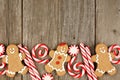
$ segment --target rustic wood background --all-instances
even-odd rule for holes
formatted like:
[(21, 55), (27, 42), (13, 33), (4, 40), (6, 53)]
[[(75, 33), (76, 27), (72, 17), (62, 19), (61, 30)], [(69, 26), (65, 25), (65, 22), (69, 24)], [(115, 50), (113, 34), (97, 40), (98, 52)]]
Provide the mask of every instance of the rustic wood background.
[[(31, 50), (33, 46), (37, 44), (38, 43), (46, 43), (50, 49), (56, 49), (57, 44), (61, 42), (66, 42), (70, 45), (71, 44), (78, 44), (81, 42), (83, 42), (91, 47), (93, 55), (94, 53), (94, 48), (97, 43), (102, 42), (106, 43), (108, 46), (114, 43), (116, 43), (120, 44), (120, 34), (119, 30), (120, 28), (120, 0), (0, 0), (0, 42), (5, 44), (6, 46), (11, 43), (13, 43), (17, 44), (21, 43), (28, 46), (29, 50)], [(23, 76), (19, 74), (18, 74), (13, 78), (9, 78), (6, 76), (0, 76), (0, 80), (31, 80), (29, 74)], [(120, 65), (115, 65), (117, 69), (117, 74), (113, 76), (112, 77), (107, 74), (105, 75), (101, 78), (98, 79), (103, 80), (119, 80), (120, 78)], [(71, 77), (67, 74), (65, 76), (61, 77), (56, 76), (53, 72), (55, 80), (78, 80), (80, 79), (75, 79)], [(44, 65), (36, 64), (40, 73), (42, 74), (45, 72), (44, 69)], [(86, 75), (81, 78), (81, 80), (87, 80), (87, 79)], [(81, 55), (79, 55), (78, 60), (81, 61)]]

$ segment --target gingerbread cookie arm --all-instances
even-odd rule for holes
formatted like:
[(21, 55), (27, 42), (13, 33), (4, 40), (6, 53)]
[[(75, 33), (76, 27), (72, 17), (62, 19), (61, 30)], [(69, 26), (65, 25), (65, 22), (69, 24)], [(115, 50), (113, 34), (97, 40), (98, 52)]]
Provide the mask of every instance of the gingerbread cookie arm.
[(66, 62), (70, 61), (71, 57), (72, 56), (67, 56)]
[(2, 60), (3, 62), (8, 64), (8, 56), (6, 54), (6, 56), (2, 58)]
[(112, 53), (110, 53), (113, 60), (115, 57), (116, 56)]
[(98, 56), (95, 55), (91, 57), (91, 60), (94, 62), (96, 62), (96, 57)]
[(53, 50), (52, 50), (49, 52), (49, 55), (52, 59), (55, 51)]
[(19, 57), (21, 61), (24, 59), (25, 59), (26, 55), (23, 53), (19, 53)]

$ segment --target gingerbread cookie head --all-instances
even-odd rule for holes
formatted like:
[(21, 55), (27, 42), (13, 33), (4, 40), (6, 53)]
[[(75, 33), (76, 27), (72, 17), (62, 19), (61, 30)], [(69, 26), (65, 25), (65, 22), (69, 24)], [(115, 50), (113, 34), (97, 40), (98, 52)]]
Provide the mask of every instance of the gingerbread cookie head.
[(100, 45), (99, 43), (96, 47), (96, 53), (98, 54), (102, 54), (107, 53), (108, 49), (106, 45), (102, 43)]
[(65, 43), (60, 43), (57, 48), (57, 51), (65, 53), (67, 53), (68, 49), (68, 45)]
[(13, 55), (18, 54), (19, 50), (18, 52), (18, 47), (16, 45), (12, 44), (11, 44), (7, 47), (6, 51), (8, 56), (9, 55)]

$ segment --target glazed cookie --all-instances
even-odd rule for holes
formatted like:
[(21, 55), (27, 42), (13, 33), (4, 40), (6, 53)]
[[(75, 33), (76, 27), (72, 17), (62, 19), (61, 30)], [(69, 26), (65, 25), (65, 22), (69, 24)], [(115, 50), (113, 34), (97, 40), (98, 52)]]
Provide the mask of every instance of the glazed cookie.
[(92, 56), (92, 61), (97, 63), (97, 65), (98, 63), (97, 68), (95, 72), (96, 76), (100, 77), (106, 72), (110, 74), (110, 75), (114, 75), (116, 73), (116, 69), (111, 63), (112, 59), (116, 58), (115, 57), (113, 54), (113, 53), (106, 52), (108, 51), (108, 50), (107, 46), (104, 44), (99, 44), (97, 45), (95, 51), (96, 49), (96, 55)]
[(28, 68), (22, 64), (22, 60), (25, 59), (25, 54), (19, 53), (18, 48), (16, 45), (12, 44), (11, 44), (7, 47), (6, 51), (7, 55), (2, 59), (2, 61), (8, 64), (8, 69), (6, 73), (6, 75), (10, 77), (14, 77), (16, 73), (17, 72), (22, 74), (26, 74), (28, 70)]
[(62, 43), (60, 44), (59, 44), (56, 51), (52, 50), (49, 52), (49, 56), (53, 58), (52, 59), (46, 66), (45, 64), (45, 70), (50, 73), (54, 70), (56, 70), (58, 76), (63, 76), (66, 72), (64, 67), (64, 63), (70, 61), (71, 57), (67, 54), (68, 49), (68, 45), (66, 43)]

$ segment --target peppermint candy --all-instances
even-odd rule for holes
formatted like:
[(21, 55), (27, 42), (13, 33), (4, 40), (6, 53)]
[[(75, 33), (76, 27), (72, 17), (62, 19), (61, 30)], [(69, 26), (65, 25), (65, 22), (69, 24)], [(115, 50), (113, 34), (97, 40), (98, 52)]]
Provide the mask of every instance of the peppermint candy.
[(48, 47), (44, 44), (37, 44), (32, 50), (32, 56), (35, 62), (36, 60), (37, 63), (41, 63), (45, 64), (49, 62), (49, 59), (41, 59), (39, 60), (36, 55), (36, 53), (35, 53), (38, 48), (43, 48), (44, 50), (44, 54), (42, 54), (42, 50), (39, 50), (38, 52), (38, 56), (41, 58), (43, 58), (47, 56), (48, 54)]
[(45, 73), (47, 74), (43, 74), (42, 76), (42, 80), (53, 80), (53, 75), (51, 74)]
[[(116, 64), (120, 64), (120, 46), (116, 44), (114, 44), (110, 46), (108, 50), (110, 52), (114, 52), (112, 53), (116, 56), (114, 57), (118, 60), (112, 60), (112, 63)], [(118, 55), (117, 53), (118, 51)]]
[[(4, 56), (5, 48), (3, 44), (0, 44), (0, 58), (3, 58), (5, 55)], [(2, 62), (2, 64), (0, 64), (0, 69), (1, 69), (5, 68), (6, 64), (7, 63)], [(0, 73), (0, 75), (4, 75), (6, 72), (6, 70), (1, 70)]]

